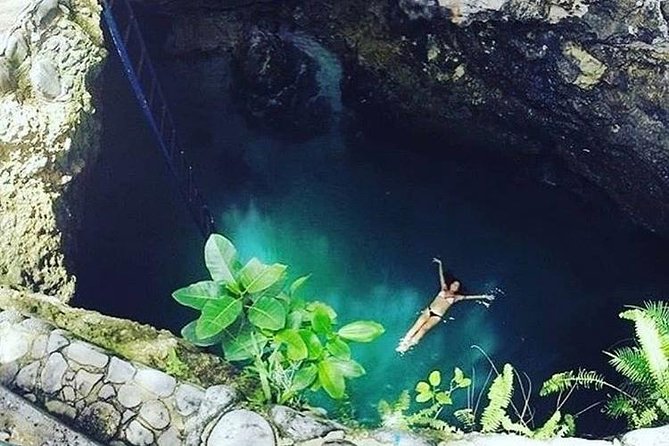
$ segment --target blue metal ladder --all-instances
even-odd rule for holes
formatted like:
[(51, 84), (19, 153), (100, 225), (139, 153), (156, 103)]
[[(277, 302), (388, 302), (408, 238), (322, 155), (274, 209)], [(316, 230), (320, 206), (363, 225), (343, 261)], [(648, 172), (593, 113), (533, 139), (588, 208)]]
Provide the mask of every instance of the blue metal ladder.
[(216, 230), (215, 221), (195, 181), (192, 166), (179, 144), (174, 121), (169, 109), (148, 52), (133, 10), (128, 0), (102, 0), (103, 10), (103, 18), (133, 91), (155, 137), (172, 174), (176, 180), (178, 188), (203, 236), (207, 237)]

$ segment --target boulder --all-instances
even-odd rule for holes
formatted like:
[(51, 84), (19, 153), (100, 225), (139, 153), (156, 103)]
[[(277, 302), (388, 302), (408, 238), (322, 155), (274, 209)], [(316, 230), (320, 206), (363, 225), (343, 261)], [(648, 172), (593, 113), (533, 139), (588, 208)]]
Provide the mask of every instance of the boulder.
[(289, 134), (298, 139), (309, 138), (325, 131), (331, 122), (332, 108), (326, 97), (320, 95), (320, 87), (317, 81), (318, 63), (291, 40), (286, 33), (251, 26), (246, 31), (241, 45), (237, 47), (234, 53), (233, 64), (236, 81), (233, 85), (233, 93), (244, 114), (254, 123), (270, 130), (281, 130), (281, 134)]

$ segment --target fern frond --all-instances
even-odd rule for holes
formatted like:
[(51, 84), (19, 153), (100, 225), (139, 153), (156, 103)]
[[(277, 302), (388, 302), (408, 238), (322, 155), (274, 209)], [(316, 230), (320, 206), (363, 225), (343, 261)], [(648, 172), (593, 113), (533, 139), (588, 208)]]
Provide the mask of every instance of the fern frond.
[(634, 413), (631, 415), (630, 420), (635, 428), (642, 428), (652, 426), (654, 422), (658, 420), (658, 415), (657, 411), (653, 408), (650, 407), (645, 409), (639, 413)]
[(635, 412), (635, 407), (631, 400), (625, 396), (621, 394), (617, 394), (610, 398), (606, 404), (605, 409), (604, 409), (607, 415), (613, 418), (628, 417)]
[(409, 425), (416, 424), (417, 420), (428, 419), (434, 419), (438, 412), (440, 408), (440, 403), (435, 403), (429, 407), (425, 408), (414, 414), (407, 416), (407, 421)]
[(392, 413), (392, 409), (389, 403), (385, 400), (380, 400), (378, 404), (377, 405), (377, 410), (379, 415), (382, 419), (386, 416), (390, 415)]
[(453, 415), (456, 419), (458, 421), (462, 424), (463, 428), (468, 431), (474, 428), (475, 422), (475, 415), (473, 409), (469, 408), (461, 409), (454, 411)]
[(576, 373), (573, 371), (568, 371), (554, 374), (545, 382), (544, 382), (540, 391), (540, 396), (545, 396), (557, 393), (565, 392), (573, 388), (579, 388), (599, 390), (605, 385), (604, 377), (596, 372), (580, 369)]
[(633, 320), (635, 324), (636, 335), (655, 381), (659, 383), (660, 378), (669, 368), (669, 361), (662, 348), (662, 341), (660, 332), (654, 320), (642, 310), (637, 310)]
[(562, 416), (560, 412), (556, 410), (550, 418), (545, 422), (543, 426), (534, 431), (532, 437), (538, 439), (549, 439), (558, 436), (558, 433), (561, 426)]
[(644, 313), (655, 322), (661, 334), (669, 334), (669, 303), (662, 301), (646, 301), (644, 304)]
[(666, 399), (662, 398), (661, 398), (657, 400), (656, 405), (665, 418), (669, 418), (669, 403)]
[(652, 380), (650, 368), (647, 360), (641, 350), (635, 347), (622, 347), (611, 353), (606, 352), (611, 358), (609, 362), (614, 369), (626, 378), (635, 383), (647, 383)]
[(563, 420), (557, 433), (557, 437), (571, 437), (575, 435), (576, 431), (576, 424), (574, 416), (570, 414), (566, 414), (563, 416)]
[(377, 408), (383, 426), (391, 428), (403, 430), (408, 429), (407, 417), (405, 413), (408, 409), (410, 405), (410, 396), (408, 391), (404, 390), (397, 399), (397, 401), (392, 404), (384, 400), (379, 401)]
[(516, 433), (528, 437), (532, 437), (533, 433), (528, 427), (521, 423), (515, 423), (510, 419), (508, 415), (504, 415), (501, 420), (501, 426), (504, 431), (510, 433)]
[(421, 418), (412, 426), (418, 427), (422, 427), (450, 433), (454, 433), (458, 430), (443, 420), (431, 418)]
[(481, 418), (482, 432), (492, 432), (498, 429), (502, 423), (503, 419), (506, 414), (506, 410), (510, 403), (513, 393), (513, 367), (508, 363), (504, 365), (502, 374), (500, 374), (493, 380), (488, 393), (489, 404), (484, 410)]
[(409, 409), (411, 402), (411, 397), (407, 389), (401, 392), (401, 393), (393, 407), (394, 411), (405, 412)]

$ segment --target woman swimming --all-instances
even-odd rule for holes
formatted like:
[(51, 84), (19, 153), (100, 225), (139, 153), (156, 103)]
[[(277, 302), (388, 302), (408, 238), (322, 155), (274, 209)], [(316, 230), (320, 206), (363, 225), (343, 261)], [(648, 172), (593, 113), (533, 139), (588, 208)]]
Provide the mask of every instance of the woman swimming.
[(445, 281), (442, 262), (436, 258), (432, 261), (438, 264), (441, 289), (430, 304), (421, 314), (418, 319), (402, 339), (396, 349), (397, 352), (404, 353), (417, 344), (423, 338), (426, 333), (440, 322), (452, 305), (458, 302), (466, 300), (477, 300), (487, 306), (496, 297), (487, 294), (481, 295), (466, 295), (458, 294), (460, 287), (460, 282), (454, 281), (448, 286)]

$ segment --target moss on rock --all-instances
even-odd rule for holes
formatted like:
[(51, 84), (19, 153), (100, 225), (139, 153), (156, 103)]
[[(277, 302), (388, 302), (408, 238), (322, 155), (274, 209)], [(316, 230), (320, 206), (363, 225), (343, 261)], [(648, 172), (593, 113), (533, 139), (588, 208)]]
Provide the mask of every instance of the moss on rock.
[(119, 356), (163, 371), (177, 378), (205, 386), (227, 383), (231, 385), (235, 369), (218, 357), (202, 352), (196, 347), (177, 337), (165, 330), (161, 330), (135, 322), (108, 316), (93, 311), (69, 307), (55, 298), (42, 295), (0, 288), (0, 308), (7, 310), (15, 310), (27, 316), (34, 316), (70, 332), (79, 338), (103, 348)]

